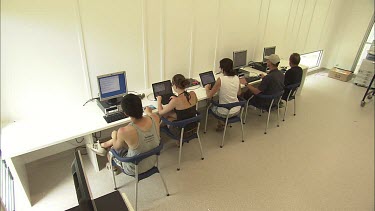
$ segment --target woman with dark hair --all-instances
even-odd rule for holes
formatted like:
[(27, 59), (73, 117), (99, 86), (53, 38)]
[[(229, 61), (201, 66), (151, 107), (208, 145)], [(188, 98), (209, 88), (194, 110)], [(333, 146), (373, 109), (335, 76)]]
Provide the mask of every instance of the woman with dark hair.
[[(241, 94), (240, 80), (233, 69), (233, 62), (230, 58), (225, 58), (220, 61), (220, 68), (222, 71), (223, 75), (219, 77), (216, 81), (215, 85), (213, 87), (209, 84), (205, 86), (206, 92), (208, 98), (212, 98), (219, 91), (219, 104), (227, 104), (231, 103), (238, 102), (237, 96)], [(217, 115), (221, 117), (226, 118), (228, 114), (228, 109), (220, 107), (212, 106), (211, 108), (213, 112)], [(232, 117), (238, 115), (240, 111), (240, 106), (232, 108), (229, 113), (229, 117)], [(220, 131), (224, 130), (224, 122), (219, 120), (217, 126), (216, 131)]]
[[(177, 97), (173, 96), (168, 104), (163, 106), (161, 102), (161, 96), (157, 96), (158, 111), (160, 116), (164, 116), (166, 118), (170, 121), (178, 121), (195, 117), (197, 113), (196, 109), (196, 105), (198, 101), (197, 97), (194, 91), (187, 92), (185, 89), (189, 86), (189, 81), (181, 74), (176, 74), (172, 79), (172, 84), (173, 90), (177, 93)], [(191, 124), (186, 127), (184, 131), (184, 137), (188, 137), (195, 132), (197, 124)], [(171, 127), (168, 128), (172, 133), (179, 137), (181, 128)]]

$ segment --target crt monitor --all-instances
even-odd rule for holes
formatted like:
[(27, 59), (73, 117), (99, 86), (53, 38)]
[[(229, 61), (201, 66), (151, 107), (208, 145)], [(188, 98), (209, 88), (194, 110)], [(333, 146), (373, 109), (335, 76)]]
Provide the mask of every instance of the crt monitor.
[(83, 211), (95, 211), (97, 210), (95, 204), (93, 199), (92, 201), (92, 196), (84, 169), (81, 153), (78, 149), (75, 153), (75, 158), (73, 162), (71, 167), (77, 198), (80, 210)]
[(234, 69), (239, 68), (245, 66), (246, 66), (247, 52), (247, 50), (242, 50), (244, 51), (239, 51), (233, 52), (233, 67)]
[(267, 62), (266, 61), (265, 57), (267, 56), (270, 56), (271, 54), (275, 54), (276, 46), (271, 46), (273, 47), (266, 47), (264, 48), (263, 57), (263, 62)]
[(119, 97), (121, 97), (127, 94), (127, 86), (126, 75), (125, 71), (121, 71), (123, 72), (117, 72), (103, 75), (97, 76), (97, 80), (98, 84), (100, 101), (107, 101), (112, 99), (116, 100)]

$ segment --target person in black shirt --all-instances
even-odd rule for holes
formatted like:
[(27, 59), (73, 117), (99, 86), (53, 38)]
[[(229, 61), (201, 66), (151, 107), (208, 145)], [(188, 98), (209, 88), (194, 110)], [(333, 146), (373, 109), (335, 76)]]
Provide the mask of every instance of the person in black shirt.
[(243, 78), (239, 81), (243, 84), (247, 86), (249, 90), (243, 94), (245, 99), (249, 99), (251, 96), (256, 95), (250, 100), (250, 104), (256, 107), (263, 106), (267, 106), (270, 104), (270, 100), (268, 100), (256, 97), (258, 94), (271, 95), (276, 94), (284, 90), (284, 75), (278, 68), (279, 62), (280, 64), (280, 59), (278, 55), (273, 54), (268, 57), (266, 57), (267, 61), (267, 66), (269, 69), (269, 73), (266, 75), (261, 74), (262, 80), (258, 88), (246, 83), (248, 82)]
[[(298, 66), (300, 62), (300, 56), (298, 53), (294, 53), (290, 55), (289, 61), (290, 69), (286, 71), (285, 76), (284, 85), (287, 86), (292, 84), (301, 83), (302, 77), (302, 72), (303, 74), (302, 68)], [(290, 91), (289, 89), (285, 89), (284, 92), (282, 99), (285, 100), (286, 100)]]

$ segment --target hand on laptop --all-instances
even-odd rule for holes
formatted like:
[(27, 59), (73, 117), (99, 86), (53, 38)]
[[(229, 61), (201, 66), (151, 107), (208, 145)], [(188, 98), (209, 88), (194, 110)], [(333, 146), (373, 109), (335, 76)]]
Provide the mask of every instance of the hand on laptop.
[(211, 88), (211, 84), (207, 84), (206, 86), (205, 84), (205, 89), (208, 90), (212, 89)]
[(248, 84), (245, 78), (240, 78), (240, 83), (244, 85), (247, 85)]
[(262, 78), (265, 77), (265, 74), (262, 73), (258, 75)]
[(157, 96), (156, 99), (157, 97), (157, 102), (160, 103), (161, 103), (162, 99), (162, 96)]
[(150, 114), (152, 114), (152, 109), (148, 106), (146, 106), (144, 110), (145, 113), (149, 115)]

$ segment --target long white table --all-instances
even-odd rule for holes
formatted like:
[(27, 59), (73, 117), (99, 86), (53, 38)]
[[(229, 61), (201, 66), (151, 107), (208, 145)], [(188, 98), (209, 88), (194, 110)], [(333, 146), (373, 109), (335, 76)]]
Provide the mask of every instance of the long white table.
[[(130, 118), (128, 118), (107, 124), (103, 117), (103, 113), (94, 101), (83, 107), (79, 107), (73, 110), (69, 110), (69, 114), (64, 113), (60, 114), (54, 114), (53, 119), (38, 119), (19, 121), (10, 124), (2, 128), (1, 141), (2, 156), (6, 161), (14, 178), (15, 186), (16, 193), (15, 197), (17, 201), (16, 208), (18, 203), (26, 203), (29, 208), (31, 205), (28, 178), (24, 160), (22, 159), (22, 155), (40, 150), (77, 138), (84, 138), (85, 143), (94, 143), (93, 134), (108, 129), (124, 125), (130, 122)], [(152, 89), (139, 91), (139, 93), (145, 93), (146, 97), (142, 101), (143, 106), (153, 105), (157, 108), (157, 101), (147, 99), (153, 98)], [(199, 101), (203, 101), (207, 99), (206, 90), (202, 87), (192, 87), (187, 90), (195, 90)], [(96, 155), (92, 150), (87, 150), (88, 156), (96, 171), (99, 171), (99, 168)], [(244, 70), (249, 71), (251, 75), (257, 75), (263, 72), (245, 66)], [(307, 69), (305, 68), (303, 80), (301, 86), (300, 92), (302, 88)], [(260, 80), (250, 83), (255, 84), (260, 82)]]

